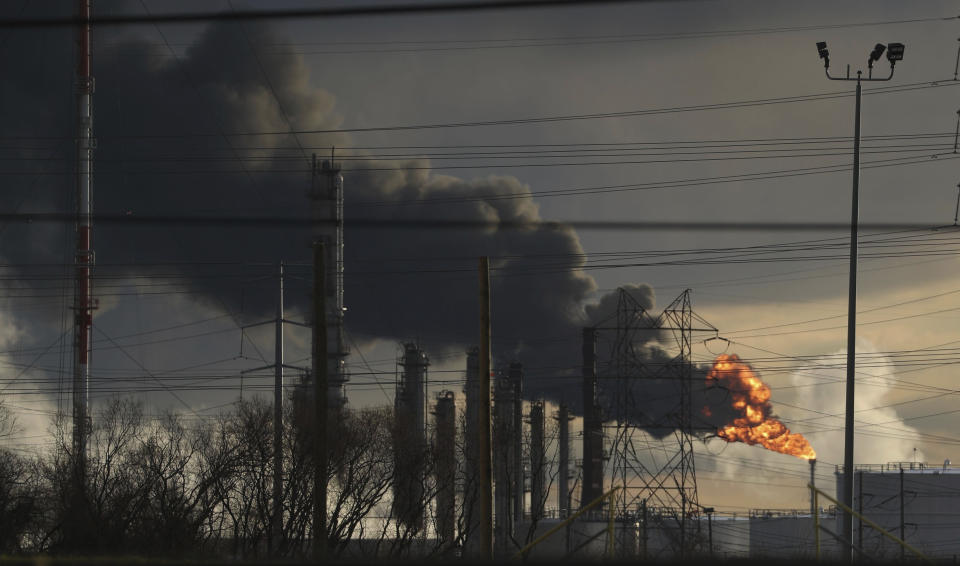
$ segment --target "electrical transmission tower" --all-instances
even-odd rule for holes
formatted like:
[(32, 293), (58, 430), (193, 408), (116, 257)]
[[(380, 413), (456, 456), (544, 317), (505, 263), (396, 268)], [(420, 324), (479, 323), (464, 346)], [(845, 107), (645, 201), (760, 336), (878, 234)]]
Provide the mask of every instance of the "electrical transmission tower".
[(637, 520), (640, 508), (645, 508), (648, 521), (642, 528), (656, 526), (670, 541), (676, 556), (684, 557), (699, 545), (699, 506), (693, 446), (696, 428), (692, 403), (693, 368), (691, 349), (693, 333), (706, 332), (717, 333), (715, 328), (692, 311), (689, 288), (667, 306), (658, 317), (654, 317), (627, 291), (620, 288), (615, 327), (602, 330), (613, 330), (610, 358), (605, 371), (613, 383), (606, 390), (614, 394), (616, 427), (611, 449), (612, 483), (621, 487), (617, 495), (617, 513), (621, 520)]

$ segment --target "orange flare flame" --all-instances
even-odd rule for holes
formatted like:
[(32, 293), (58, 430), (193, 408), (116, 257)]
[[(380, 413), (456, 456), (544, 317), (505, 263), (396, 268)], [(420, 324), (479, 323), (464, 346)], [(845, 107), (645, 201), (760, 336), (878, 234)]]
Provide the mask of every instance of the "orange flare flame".
[[(742, 442), (752, 445), (760, 445), (769, 450), (809, 460), (816, 458), (816, 454), (809, 442), (801, 434), (793, 433), (780, 421), (770, 416), (772, 409), (769, 401), (771, 395), (769, 387), (754, 373), (752, 369), (735, 354), (726, 354), (718, 356), (706, 378), (709, 385), (721, 387), (729, 391), (730, 405), (738, 415), (731, 423), (718, 429), (718, 436), (729, 442)], [(708, 415), (709, 410), (705, 408), (704, 414)]]

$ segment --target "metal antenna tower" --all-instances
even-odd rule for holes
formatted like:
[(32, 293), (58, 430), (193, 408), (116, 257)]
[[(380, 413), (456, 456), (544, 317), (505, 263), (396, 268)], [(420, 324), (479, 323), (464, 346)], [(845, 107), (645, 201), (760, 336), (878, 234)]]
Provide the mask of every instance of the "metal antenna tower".
[[(678, 556), (683, 557), (699, 544), (698, 538), (700, 505), (698, 499), (693, 444), (695, 433), (692, 402), (693, 366), (691, 356), (692, 335), (695, 331), (716, 333), (716, 329), (693, 312), (690, 300), (690, 289), (686, 290), (665, 308), (659, 317), (654, 318), (628, 291), (620, 288), (615, 327), (603, 329), (615, 330), (609, 367), (616, 382), (616, 431), (611, 451), (613, 481), (622, 487), (617, 496), (617, 512), (623, 521), (634, 517), (642, 503), (646, 502), (648, 518), (661, 525), (670, 538)], [(639, 409), (634, 386), (637, 380), (657, 381), (662, 403), (674, 403), (668, 410), (656, 415), (645, 414)], [(651, 362), (648, 344), (654, 339), (663, 347), (672, 346), (673, 357), (658, 362)], [(674, 437), (676, 450), (663, 453), (669, 435)], [(661, 440), (647, 431), (669, 431)]]
[(92, 314), (97, 305), (92, 293), (91, 270), (94, 263), (94, 253), (92, 249), (92, 170), (94, 142), (92, 131), (92, 98), (94, 83), (91, 71), (90, 37), (91, 0), (78, 0), (78, 52), (76, 86), (77, 104), (77, 154), (76, 187), (77, 210), (74, 303), (74, 324), (72, 404), (72, 446), (74, 461), (74, 482), (79, 495), (85, 484), (88, 436), (90, 427), (89, 380), (89, 367), (91, 347), (90, 333), (92, 326)]

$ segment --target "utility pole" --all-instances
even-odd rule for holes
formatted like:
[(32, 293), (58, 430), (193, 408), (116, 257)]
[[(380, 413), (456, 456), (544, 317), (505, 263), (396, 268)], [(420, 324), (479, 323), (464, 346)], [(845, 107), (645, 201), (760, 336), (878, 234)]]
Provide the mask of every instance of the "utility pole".
[(479, 278), (480, 332), (478, 370), (479, 384), (479, 456), (478, 460), (480, 519), (479, 531), (480, 543), (480, 554), (478, 558), (482, 561), (490, 561), (492, 557), (492, 530), (493, 526), (492, 511), (490, 395), (491, 340), (489, 258), (484, 256), (479, 258)]
[[(848, 64), (846, 77), (832, 77), (829, 72), (829, 53), (825, 42), (817, 42), (819, 57), (824, 60), (825, 74), (829, 80), (856, 81), (855, 98), (855, 119), (853, 157), (853, 178), (851, 216), (850, 258), (848, 295), (847, 369), (846, 376), (844, 467), (842, 501), (849, 509), (853, 509), (854, 459), (854, 428), (855, 358), (858, 233), (859, 205), (860, 146), (862, 82), (877, 81), (888, 81), (892, 79), (896, 61), (902, 60), (905, 46), (901, 43), (877, 44), (869, 55), (868, 62), (868, 77), (862, 77), (862, 71), (858, 70), (855, 78), (850, 76), (850, 68)], [(843, 546), (843, 559), (847, 562), (853, 561), (853, 514), (844, 511), (842, 535), (846, 542)], [(873, 63), (879, 60), (885, 50), (890, 64), (890, 74), (884, 78), (872, 78)]]
[(325, 246), (322, 240), (314, 243), (313, 256), (314, 271), (313, 276), (313, 310), (312, 371), (314, 383), (314, 465), (313, 484), (314, 490), (313, 513), (314, 560), (322, 560), (326, 558), (327, 543), (326, 520), (327, 494), (326, 475), (328, 464), (328, 430), (328, 355), (327, 351), (326, 288)]
[[(955, 66), (954, 81), (958, 80), (958, 72), (960, 72), (960, 44), (958, 44), (958, 48)], [(958, 42), (960, 42), (960, 38), (958, 38)]]
[(276, 301), (276, 315), (274, 319), (246, 325), (241, 328), (245, 329), (270, 324), (275, 326), (274, 364), (243, 370), (241, 374), (270, 369), (274, 369), (273, 443), (272, 512), (268, 542), (268, 554), (273, 556), (280, 555), (283, 539), (283, 434), (284, 430), (283, 419), (283, 369), (305, 370), (307, 369), (284, 364), (284, 324), (293, 324), (306, 327), (311, 326), (300, 322), (284, 319), (284, 283), (285, 269), (282, 260), (278, 266), (278, 293)]
[(272, 555), (279, 555), (283, 532), (282, 528), (283, 520), (282, 488), (283, 476), (283, 385), (284, 339), (283, 323), (284, 315), (284, 265), (281, 261), (278, 268), (279, 286), (277, 304), (275, 336), (275, 356), (274, 405), (274, 432), (273, 483), (272, 487), (273, 507), (271, 546), (270, 550)]
[(85, 520), (79, 515), (85, 504), (88, 439), (90, 427), (89, 372), (91, 345), (92, 312), (97, 306), (92, 294), (91, 271), (94, 261), (92, 246), (92, 170), (94, 141), (92, 123), (92, 95), (94, 90), (90, 54), (92, 0), (78, 0), (78, 52), (76, 84), (77, 106), (77, 154), (76, 187), (77, 211), (74, 295), (74, 326), (72, 404), (73, 498), (71, 524), (67, 528), (74, 530), (75, 542), (82, 545)]
[(957, 186), (958, 189), (957, 200), (955, 208), (954, 226), (957, 226), (958, 222), (958, 217), (960, 217), (960, 182)]

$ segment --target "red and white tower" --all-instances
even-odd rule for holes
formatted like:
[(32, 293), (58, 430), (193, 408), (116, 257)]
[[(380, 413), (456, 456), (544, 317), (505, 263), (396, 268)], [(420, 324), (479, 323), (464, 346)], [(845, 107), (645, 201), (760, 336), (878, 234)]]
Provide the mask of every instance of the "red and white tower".
[(92, 295), (91, 270), (94, 260), (91, 237), (92, 221), (92, 168), (94, 141), (92, 134), (92, 96), (94, 88), (91, 66), (90, 40), (91, 34), (90, 18), (92, 0), (78, 0), (78, 51), (76, 88), (77, 100), (77, 154), (76, 187), (77, 216), (76, 233), (74, 315), (73, 396), (73, 450), (79, 473), (83, 473), (85, 466), (89, 420), (89, 372), (91, 344), (92, 313), (96, 306)]

